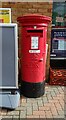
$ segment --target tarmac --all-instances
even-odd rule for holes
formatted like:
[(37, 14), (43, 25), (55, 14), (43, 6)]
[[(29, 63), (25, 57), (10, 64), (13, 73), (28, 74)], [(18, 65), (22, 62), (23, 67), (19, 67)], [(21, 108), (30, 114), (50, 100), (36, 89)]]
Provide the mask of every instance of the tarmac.
[(4, 119), (8, 120), (6, 119), (12, 120), (16, 119), (20, 120), (23, 119), (27, 119), (29, 120), (29, 118), (33, 119), (37, 118), (36, 119), (53, 120), (66, 120), (66, 98), (65, 100), (66, 96), (66, 87), (64, 86), (54, 86), (53, 84), (53, 86), (46, 84), (45, 87), (45, 94), (42, 96), (38, 98), (27, 98), (21, 95), (20, 102), (19, 106), (14, 110), (12, 110), (4, 109), (0, 108), (0, 120), (2, 119), (3, 120), (3, 119), (6, 120)]

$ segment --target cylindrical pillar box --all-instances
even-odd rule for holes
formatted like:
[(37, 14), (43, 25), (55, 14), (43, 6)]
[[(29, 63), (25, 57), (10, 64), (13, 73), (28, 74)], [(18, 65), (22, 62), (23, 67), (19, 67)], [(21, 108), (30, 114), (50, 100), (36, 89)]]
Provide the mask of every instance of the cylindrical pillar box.
[(27, 15), (20, 17), (18, 17), (17, 20), (19, 23), (21, 27), (21, 55), (22, 53), (21, 58), (21, 67), (22, 83), (22, 92), (24, 96), (31, 97), (39, 97), (43, 95), (44, 94), (45, 80), (45, 76), (46, 60), (46, 48), (47, 32), (47, 28), (48, 24), (50, 21), (50, 17), (46, 17), (46, 16), (31, 14), (33, 15), (29, 15), (25, 16)]

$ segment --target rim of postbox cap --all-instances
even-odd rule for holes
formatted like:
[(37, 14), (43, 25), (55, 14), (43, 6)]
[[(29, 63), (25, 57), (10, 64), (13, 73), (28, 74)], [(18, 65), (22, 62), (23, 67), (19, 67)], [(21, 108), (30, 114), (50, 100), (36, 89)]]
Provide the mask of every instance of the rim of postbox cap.
[(38, 23), (36, 24), (40, 23), (40, 24), (44, 23), (48, 24), (51, 20), (51, 17), (46, 16), (38, 14), (28, 14), (17, 18), (17, 21), (20, 23), (25, 24), (29, 24), (34, 23), (32, 24)]

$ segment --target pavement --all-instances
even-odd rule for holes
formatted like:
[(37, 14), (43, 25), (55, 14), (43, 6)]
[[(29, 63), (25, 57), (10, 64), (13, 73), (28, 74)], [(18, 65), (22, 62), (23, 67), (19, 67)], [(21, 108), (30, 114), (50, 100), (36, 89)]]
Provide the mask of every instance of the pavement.
[(2, 118), (3, 120), (3, 118), (7, 120), (8, 117), (11, 120), (17, 119), (20, 120), (25, 118), (25, 119), (27, 118), (29, 120), (29, 118), (34, 118), (47, 120), (51, 119), (49, 120), (66, 120), (65, 115), (66, 117), (66, 98), (65, 100), (66, 94), (66, 87), (62, 86), (55, 86), (45, 85), (45, 94), (42, 96), (38, 98), (27, 98), (21, 95), (20, 101), (20, 105), (14, 110), (2, 109), (0, 107), (0, 118)]

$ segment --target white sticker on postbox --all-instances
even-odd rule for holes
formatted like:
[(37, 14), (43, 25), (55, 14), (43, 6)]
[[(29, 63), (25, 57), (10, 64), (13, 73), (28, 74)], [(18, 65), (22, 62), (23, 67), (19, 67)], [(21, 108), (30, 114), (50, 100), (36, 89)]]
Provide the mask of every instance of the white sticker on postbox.
[(31, 39), (31, 49), (38, 49), (38, 37), (34, 36), (32, 36)]
[(29, 50), (29, 53), (40, 53), (40, 50)]

